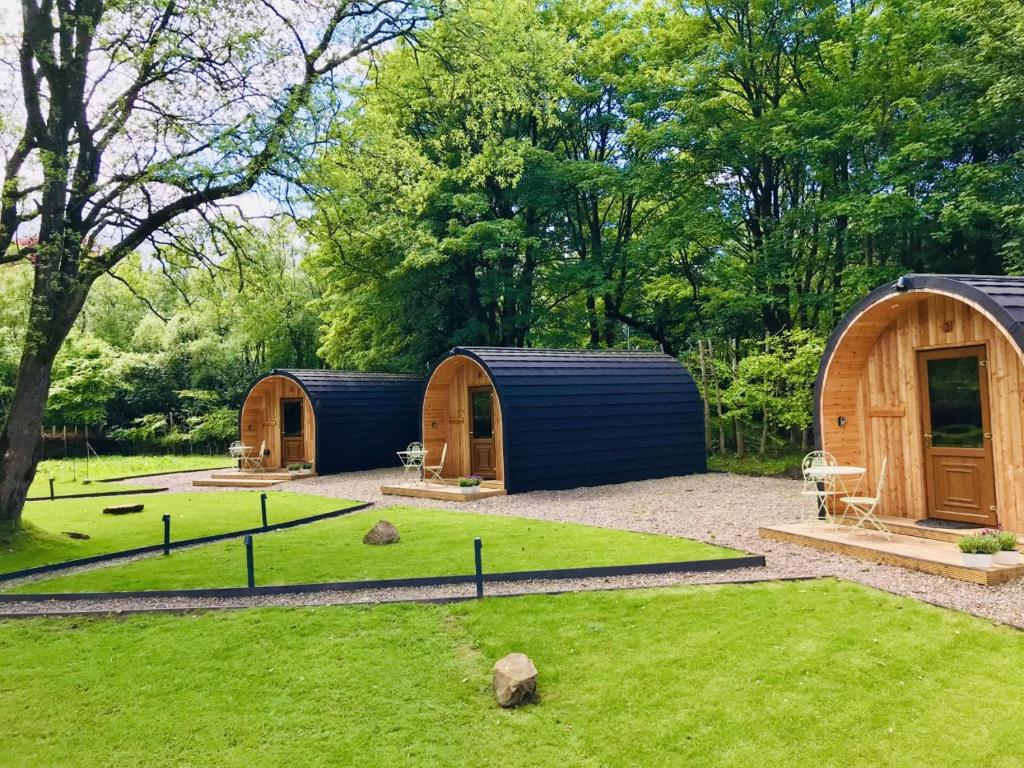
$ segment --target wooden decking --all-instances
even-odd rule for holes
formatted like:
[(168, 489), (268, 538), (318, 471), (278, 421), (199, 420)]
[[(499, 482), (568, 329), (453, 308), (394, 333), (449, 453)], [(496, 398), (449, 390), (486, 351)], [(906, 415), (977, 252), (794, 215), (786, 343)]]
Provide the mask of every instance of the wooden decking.
[(315, 477), (315, 473), (305, 473), (295, 476), (286, 471), (246, 472), (233, 470), (221, 472), (214, 472), (210, 477), (193, 480), (193, 486), (205, 487), (248, 488), (258, 489), (270, 487), (281, 483), (300, 478)]
[[(857, 530), (821, 523), (793, 523), (763, 527), (758, 531), (762, 537), (812, 547), (820, 550), (835, 552), (878, 563), (897, 566), (983, 585), (1001, 584), (1024, 575), (1024, 565), (1006, 566), (995, 565), (988, 568), (969, 567), (962, 564), (960, 551), (954, 542), (964, 532), (951, 530), (927, 529), (926, 533), (943, 533), (944, 539), (915, 532), (921, 530), (912, 520), (903, 519), (898, 530), (894, 524), (891, 540), (878, 532)], [(914, 535), (906, 533), (909, 528)]]
[(419, 482), (410, 481), (406, 483), (384, 486), (380, 488), (382, 494), (462, 502), (471, 501), (483, 498), (507, 495), (502, 481), (485, 480), (476, 488), (459, 488), (456, 479), (443, 481)]

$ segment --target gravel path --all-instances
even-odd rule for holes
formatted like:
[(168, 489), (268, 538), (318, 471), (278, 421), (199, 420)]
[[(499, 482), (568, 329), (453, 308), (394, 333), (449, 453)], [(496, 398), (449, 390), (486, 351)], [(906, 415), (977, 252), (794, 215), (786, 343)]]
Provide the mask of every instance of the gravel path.
[[(584, 524), (635, 531), (681, 536), (766, 555), (767, 568), (714, 574), (642, 576), (555, 582), (553, 587), (531, 582), (505, 585), (510, 590), (601, 588), (727, 581), (755, 578), (837, 577), (1024, 628), (1024, 579), (994, 587), (975, 585), (760, 538), (756, 530), (762, 525), (794, 520), (807, 502), (798, 495), (798, 480), (707, 474), (553, 492), (535, 492), (459, 503), (385, 496), (379, 493), (380, 485), (401, 482), (401, 470), (379, 470), (320, 477), (286, 483), (271, 489), (375, 502), (384, 517), (383, 507), (398, 505), (450, 509)], [(442, 587), (429, 590), (382, 590), (358, 593), (334, 593), (242, 599), (243, 605), (289, 605), (465, 595), (466, 587)], [(160, 477), (160, 483), (173, 491), (201, 491), (190, 484), (195, 474), (185, 473)], [(34, 612), (58, 607), (52, 603), (16, 604)], [(4, 611), (22, 610), (13, 604), (1, 606)], [(488, 585), (488, 592), (496, 593), (503, 585)]]

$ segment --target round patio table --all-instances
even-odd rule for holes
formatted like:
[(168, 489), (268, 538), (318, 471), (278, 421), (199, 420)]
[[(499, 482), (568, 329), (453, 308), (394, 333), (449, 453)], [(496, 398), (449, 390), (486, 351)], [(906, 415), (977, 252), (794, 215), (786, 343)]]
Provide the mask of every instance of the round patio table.
[[(808, 470), (807, 474), (817, 482), (819, 490), (819, 519), (823, 520), (827, 519), (827, 510), (824, 500), (827, 495), (841, 496), (850, 496), (855, 495), (864, 475), (868, 470), (864, 467), (849, 465), (836, 465), (834, 466), (819, 466)], [(834, 480), (841, 490), (826, 492), (824, 486), (828, 480)], [(847, 483), (850, 478), (856, 478), (851, 490)]]

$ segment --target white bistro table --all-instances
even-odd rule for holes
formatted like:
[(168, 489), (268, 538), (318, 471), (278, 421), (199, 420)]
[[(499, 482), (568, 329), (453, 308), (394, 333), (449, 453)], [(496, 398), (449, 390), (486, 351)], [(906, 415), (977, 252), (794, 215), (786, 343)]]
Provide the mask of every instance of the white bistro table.
[(828, 513), (824, 498), (831, 496), (838, 497), (856, 495), (867, 469), (863, 467), (851, 465), (839, 465), (829, 466), (815, 466), (807, 471), (808, 477), (818, 483), (819, 491), (819, 519), (827, 519)]
[(411, 471), (415, 471), (417, 476), (417, 481), (422, 481), (422, 469), (427, 453), (427, 449), (410, 449), (396, 452), (403, 464), (403, 478)]

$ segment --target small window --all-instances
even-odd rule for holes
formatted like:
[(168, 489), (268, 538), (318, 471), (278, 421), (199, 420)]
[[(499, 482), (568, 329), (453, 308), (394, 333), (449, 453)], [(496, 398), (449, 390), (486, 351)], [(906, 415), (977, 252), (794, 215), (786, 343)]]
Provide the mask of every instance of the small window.
[(302, 400), (284, 400), (282, 403), (282, 422), (283, 424), (282, 433), (284, 437), (300, 437), (303, 435)]

